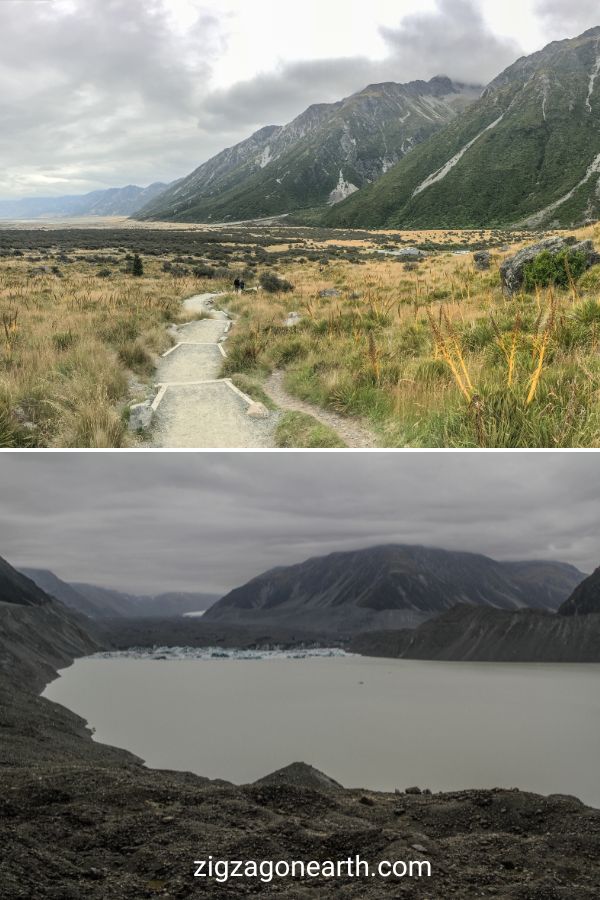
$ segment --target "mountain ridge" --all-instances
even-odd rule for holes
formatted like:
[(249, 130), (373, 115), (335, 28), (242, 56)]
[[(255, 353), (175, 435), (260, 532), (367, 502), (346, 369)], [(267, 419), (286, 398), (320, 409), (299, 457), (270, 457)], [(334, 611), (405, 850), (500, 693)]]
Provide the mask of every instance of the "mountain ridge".
[(204, 614), (207, 622), (271, 624), (311, 628), (317, 631), (353, 631), (383, 628), (412, 627), (461, 601), (512, 609), (530, 607), (556, 610), (585, 576), (570, 564), (547, 562), (499, 562), (480, 554), (401, 544), (388, 544), (351, 551), (340, 551), (290, 566), (276, 567), (255, 577), (222, 598)]
[(102, 189), (79, 195), (67, 195), (56, 197), (35, 197), (10, 200), (0, 200), (0, 220), (22, 220), (44, 218), (62, 218), (92, 216), (130, 216), (167, 188), (166, 184), (156, 182), (144, 188), (134, 185), (117, 188)]
[(600, 211), (599, 181), (600, 177), (600, 80), (595, 79), (600, 63), (600, 27), (595, 27), (574, 38), (553, 42), (533, 54), (518, 59), (489, 83), (480, 96), (460, 117), (433, 136), (372, 185), (321, 216), (321, 224), (350, 227), (474, 227), (516, 225), (533, 227), (572, 226), (598, 218)]
[(95, 619), (119, 617), (127, 618), (136, 617), (159, 617), (180, 616), (188, 612), (202, 611), (219, 597), (215, 594), (198, 592), (165, 592), (155, 595), (139, 595), (81, 582), (65, 582), (48, 569), (24, 568), (20, 570), (44, 591), (78, 612)]
[(213, 157), (173, 185), (134, 216), (143, 220), (194, 221), (239, 220), (285, 214), (299, 208), (339, 202), (343, 197), (379, 176), (415, 146), (456, 115), (465, 104), (473, 100), (482, 88), (458, 83), (444, 76), (436, 76), (427, 82), (420, 80), (401, 85), (391, 81), (371, 85), (337, 102), (313, 104), (285, 126), (265, 126), (245, 140)]

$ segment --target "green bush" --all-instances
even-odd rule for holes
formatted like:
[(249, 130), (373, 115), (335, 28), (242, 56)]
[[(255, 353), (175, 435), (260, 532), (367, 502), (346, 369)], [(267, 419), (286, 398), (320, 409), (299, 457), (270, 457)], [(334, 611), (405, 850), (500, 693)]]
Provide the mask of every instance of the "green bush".
[(586, 255), (581, 251), (574, 251), (566, 249), (554, 254), (546, 249), (525, 265), (523, 285), (526, 291), (533, 291), (538, 287), (542, 288), (551, 286), (568, 287), (571, 280), (576, 281), (581, 277), (586, 269), (587, 263)]
[(260, 276), (259, 282), (262, 289), (269, 293), (290, 293), (293, 289), (293, 285), (288, 281), (271, 272), (263, 272)]

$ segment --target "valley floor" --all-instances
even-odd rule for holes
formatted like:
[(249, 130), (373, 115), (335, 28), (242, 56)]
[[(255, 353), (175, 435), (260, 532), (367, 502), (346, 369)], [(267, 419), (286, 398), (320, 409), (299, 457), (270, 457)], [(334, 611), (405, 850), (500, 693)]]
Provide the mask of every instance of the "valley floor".
[[(0, 343), (0, 447), (216, 446), (281, 447), (600, 447), (600, 303), (600, 267), (594, 266), (570, 287), (538, 290), (507, 300), (500, 287), (499, 264), (534, 234), (483, 231), (445, 232), (337, 231), (277, 224), (170, 227), (121, 224), (117, 227), (17, 227), (0, 231), (0, 310), (4, 324), (4, 341)], [(204, 340), (201, 310), (193, 323), (183, 300), (208, 293), (223, 295), (221, 305), (236, 321), (226, 345), (227, 358), (220, 359), (214, 333)], [(214, 386), (168, 388), (155, 434), (134, 435), (127, 428), (132, 404), (154, 398), (161, 382), (216, 381)], [(270, 420), (248, 422), (236, 405), (239, 394), (223, 387), (227, 380), (252, 399), (272, 409)], [(479, 270), (474, 266), (473, 249), (490, 252), (490, 267)], [(212, 428), (215, 408), (230, 422), (223, 435)], [(140, 253), (145, 273), (139, 278), (131, 274), (133, 254)], [(189, 394), (207, 393), (207, 403), (195, 410)], [(598, 240), (600, 229), (592, 225), (577, 235)], [(231, 293), (234, 277), (245, 279), (245, 293)]]

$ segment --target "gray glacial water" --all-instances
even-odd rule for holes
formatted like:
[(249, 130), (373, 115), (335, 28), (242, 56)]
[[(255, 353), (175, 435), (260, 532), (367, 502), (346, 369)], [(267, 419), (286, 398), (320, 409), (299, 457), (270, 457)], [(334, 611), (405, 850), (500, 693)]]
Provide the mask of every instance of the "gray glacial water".
[(192, 771), (205, 776), (245, 784), (294, 761), (307, 761), (347, 786), (390, 791), (416, 784), (436, 790), (488, 787), (515, 787), (545, 794), (566, 792), (600, 808), (600, 665), (450, 663), (372, 659), (352, 656), (287, 658), (279, 654), (264, 659), (156, 659), (124, 657), (80, 659), (47, 688), (44, 695), (82, 715), (96, 729), (95, 740), (126, 748), (144, 759), (149, 766)]

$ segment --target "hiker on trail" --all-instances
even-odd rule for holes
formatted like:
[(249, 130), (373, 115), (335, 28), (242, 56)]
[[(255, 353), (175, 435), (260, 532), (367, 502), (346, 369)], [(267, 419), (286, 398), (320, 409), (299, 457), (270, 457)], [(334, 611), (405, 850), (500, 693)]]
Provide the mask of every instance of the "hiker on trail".
[(245, 281), (241, 280), (240, 283), (240, 293), (242, 293), (245, 289)]
[(236, 277), (234, 281), (234, 289), (236, 293), (240, 293), (240, 287), (241, 283), (239, 278)]

